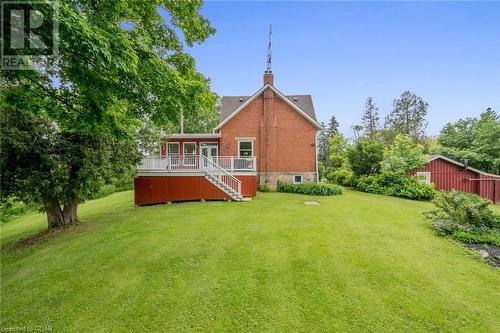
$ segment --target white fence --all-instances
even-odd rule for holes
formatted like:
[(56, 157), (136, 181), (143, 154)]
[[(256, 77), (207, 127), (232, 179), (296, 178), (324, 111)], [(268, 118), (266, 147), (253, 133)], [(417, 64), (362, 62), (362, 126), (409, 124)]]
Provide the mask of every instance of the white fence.
[(169, 155), (163, 158), (157, 157), (146, 157), (137, 165), (137, 169), (141, 171), (156, 171), (160, 170), (177, 171), (197, 171), (202, 170), (202, 167), (209, 167), (212, 165), (209, 161), (227, 171), (256, 171), (256, 161), (255, 157), (218, 156), (209, 158), (198, 155), (185, 155), (181, 156), (177, 155)]

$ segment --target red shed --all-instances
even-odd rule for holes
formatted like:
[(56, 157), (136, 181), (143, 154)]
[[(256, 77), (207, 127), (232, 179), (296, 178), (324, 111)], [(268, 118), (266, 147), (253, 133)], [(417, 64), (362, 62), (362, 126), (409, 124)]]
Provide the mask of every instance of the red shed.
[(422, 176), (427, 183), (432, 183), (440, 190), (455, 190), (472, 193), (476, 194), (495, 203), (500, 203), (500, 176), (486, 173), (482, 171), (467, 166), (460, 162), (451, 159), (441, 155), (431, 155), (427, 163), (420, 168), (413, 171), (412, 174)]

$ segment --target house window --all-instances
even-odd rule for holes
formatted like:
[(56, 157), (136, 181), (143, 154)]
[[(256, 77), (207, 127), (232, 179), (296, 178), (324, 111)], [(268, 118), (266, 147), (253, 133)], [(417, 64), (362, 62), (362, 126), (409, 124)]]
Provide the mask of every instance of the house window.
[(238, 146), (239, 156), (242, 157), (249, 157), (253, 156), (253, 141), (249, 140), (241, 140), (239, 141), (238, 142)]
[(195, 165), (196, 163), (196, 143), (192, 142), (185, 142), (183, 145), (183, 153), (184, 165)]
[(431, 173), (429, 172), (417, 172), (416, 175), (418, 177), (426, 184), (430, 184), (431, 182)]
[(299, 184), (303, 182), (303, 176), (301, 175), (294, 175), (293, 178), (293, 183), (295, 184)]
[(168, 155), (172, 155), (177, 156), (179, 153), (179, 143), (177, 142), (173, 143), (168, 143)]

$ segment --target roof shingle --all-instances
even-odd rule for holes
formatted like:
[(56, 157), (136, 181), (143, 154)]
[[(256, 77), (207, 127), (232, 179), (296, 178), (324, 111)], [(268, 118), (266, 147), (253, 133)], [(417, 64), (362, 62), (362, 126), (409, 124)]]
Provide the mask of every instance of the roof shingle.
[[(224, 121), (227, 118), (242, 105), (249, 99), (253, 96), (223, 96), (221, 100), (220, 117), (220, 122)], [(297, 106), (309, 116), (316, 121), (316, 118), (313, 104), (311, 95), (287, 95), (286, 97), (294, 104)]]

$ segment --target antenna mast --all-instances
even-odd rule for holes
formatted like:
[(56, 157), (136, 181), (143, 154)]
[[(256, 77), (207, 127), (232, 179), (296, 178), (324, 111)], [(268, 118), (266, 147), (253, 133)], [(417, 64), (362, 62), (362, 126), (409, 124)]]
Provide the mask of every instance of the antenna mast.
[(271, 43), (272, 27), (270, 23), (269, 28), (269, 39), (267, 55), (267, 63), (266, 72), (272, 72), (271, 65), (271, 58), (272, 54), (271, 49)]

